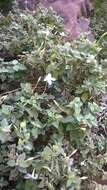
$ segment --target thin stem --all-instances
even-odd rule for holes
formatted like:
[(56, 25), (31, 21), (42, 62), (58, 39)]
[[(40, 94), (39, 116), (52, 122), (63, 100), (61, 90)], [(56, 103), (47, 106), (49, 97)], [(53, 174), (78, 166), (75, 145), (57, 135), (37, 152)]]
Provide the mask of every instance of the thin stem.
[(13, 93), (18, 91), (22, 89), (20, 88), (17, 89), (5, 92), (1, 94), (0, 93), (0, 97)]
[(39, 77), (35, 86), (33, 89), (33, 91), (34, 93), (41, 79), (41, 77)]
[(47, 87), (47, 82), (46, 82), (44, 90), (42, 94), (45, 94)]

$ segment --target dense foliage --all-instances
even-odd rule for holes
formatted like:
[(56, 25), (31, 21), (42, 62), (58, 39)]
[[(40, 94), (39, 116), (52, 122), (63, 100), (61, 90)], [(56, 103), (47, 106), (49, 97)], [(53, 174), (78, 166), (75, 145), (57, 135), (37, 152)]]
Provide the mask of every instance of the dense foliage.
[[(94, 35), (97, 40), (99, 40), (99, 44), (102, 46), (102, 50), (100, 52), (100, 57), (102, 57), (102, 59), (106, 59), (107, 57), (107, 1), (105, 0), (100, 0), (102, 1), (96, 0), (95, 0), (94, 7), (94, 9), (91, 20), (91, 25)], [(100, 38), (103, 34), (103, 36), (100, 40)]]
[(69, 38), (68, 34), (63, 30), (63, 21), (51, 10), (47, 10), (43, 8), (39, 8), (36, 12), (23, 11), (16, 9), (5, 17), (1, 14), (0, 25), (0, 78), (1, 85), (0, 90), (0, 153), (0, 188), (3, 190), (9, 189), (14, 190), (34, 190), (38, 189), (45, 190), (84, 190), (93, 188), (92, 184), (95, 177), (101, 176), (103, 171), (102, 167), (107, 161), (106, 151), (107, 142), (104, 133), (98, 123), (97, 118), (102, 109), (98, 100), (99, 96), (106, 91), (105, 77), (106, 73), (105, 56), (102, 60), (101, 53), (101, 49), (99, 41), (90, 42), (86, 35), (73, 42)]
[(12, 9), (13, 1), (14, 0), (0, 0), (0, 11), (4, 12), (2, 13), (7, 13), (8, 11)]
[(95, 2), (94, 11), (92, 15), (93, 15), (93, 17), (91, 21), (92, 23), (94, 34), (96, 37), (97, 38), (99, 38), (103, 33), (107, 32), (107, 23), (106, 25), (107, 21), (107, 2), (106, 0), (102, 0), (98, 1), (100, 0), (95, 0)]

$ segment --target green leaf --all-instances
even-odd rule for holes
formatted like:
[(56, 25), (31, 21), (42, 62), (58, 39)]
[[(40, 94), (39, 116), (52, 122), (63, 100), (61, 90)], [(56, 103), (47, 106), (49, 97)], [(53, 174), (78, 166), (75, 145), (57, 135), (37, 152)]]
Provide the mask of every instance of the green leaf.
[(26, 154), (25, 153), (21, 153), (23, 154), (18, 155), (17, 161), (17, 165), (19, 165), (24, 162), (25, 158), (26, 158)]
[(10, 132), (11, 126), (10, 124), (9, 126), (7, 119), (4, 118), (1, 122), (1, 126), (0, 130), (2, 130), (4, 132)]
[(82, 100), (85, 104), (86, 100), (87, 102), (89, 98), (89, 93), (88, 92), (84, 92), (81, 97)]
[(13, 107), (9, 105), (4, 105), (3, 103), (2, 108), (2, 113), (6, 114), (4, 115), (9, 115), (13, 109)]
[(20, 127), (24, 129), (26, 129), (26, 121), (24, 119), (24, 121), (20, 123)]
[(11, 167), (17, 166), (16, 165), (15, 160), (10, 160), (6, 163)]
[(20, 64), (13, 66), (13, 70), (18, 72), (18, 71), (22, 70), (26, 70), (26, 67), (24, 65)]

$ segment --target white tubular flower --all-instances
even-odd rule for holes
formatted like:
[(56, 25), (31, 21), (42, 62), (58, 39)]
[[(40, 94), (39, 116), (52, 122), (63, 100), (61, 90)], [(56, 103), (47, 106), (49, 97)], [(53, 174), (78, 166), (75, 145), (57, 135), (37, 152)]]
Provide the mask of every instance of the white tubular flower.
[(57, 80), (53, 77), (52, 77), (51, 73), (48, 73), (44, 79), (45, 83), (46, 82), (51, 86), (54, 81), (55, 81)]
[(35, 168), (31, 174), (29, 173), (26, 174), (25, 179), (30, 179), (35, 180), (39, 177), (37, 176), (39, 175), (35, 174)]

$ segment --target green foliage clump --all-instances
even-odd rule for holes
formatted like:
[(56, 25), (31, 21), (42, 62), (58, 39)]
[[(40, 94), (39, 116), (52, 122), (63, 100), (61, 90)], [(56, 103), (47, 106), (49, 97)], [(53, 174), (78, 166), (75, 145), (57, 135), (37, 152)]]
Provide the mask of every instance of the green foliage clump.
[[(107, 56), (107, 23), (106, 25), (107, 21), (107, 1), (105, 0), (100, 0), (102, 1), (96, 0), (94, 4), (94, 9), (91, 19), (91, 24), (92, 30), (96, 39), (98, 40), (98, 42), (102, 48), (102, 50), (101, 50), (99, 55), (101, 60), (103, 61), (101, 62), (104, 62), (104, 58), (106, 62)], [(102, 36), (104, 37), (101, 37)]]
[[(0, 169), (0, 186), (2, 190), (6, 189), (25, 190), (33, 190), (37, 189), (44, 190), (67, 190), (74, 189), (78, 190), (90, 188), (90, 185), (96, 176), (102, 175), (102, 166), (106, 161), (106, 151), (105, 138), (103, 134), (96, 134), (99, 128), (97, 120), (97, 115), (101, 110), (98, 101), (98, 96), (106, 90), (104, 60), (102, 62), (99, 55), (101, 48), (97, 42), (89, 42), (86, 36), (81, 36), (81, 38), (73, 42), (70, 41), (68, 34), (64, 31), (61, 19), (54, 13), (39, 7), (36, 13), (17, 10), (5, 17), (1, 16), (0, 25), (0, 46), (2, 53), (0, 63), (0, 79), (3, 86), (3, 92), (0, 96), (0, 144), (1, 148)], [(7, 90), (4, 86), (8, 80), (11, 87), (14, 82), (18, 81), (18, 89)], [(37, 74), (32, 81), (31, 77), (35, 76), (35, 69)], [(100, 156), (102, 150), (105, 154)], [(42, 86), (42, 91), (38, 91)], [(22, 81), (22, 75), (25, 79)], [(105, 145), (100, 146), (101, 143)]]
[(103, 33), (107, 32), (107, 23), (106, 25), (107, 21), (107, 4), (106, 0), (96, 0), (94, 4), (95, 4), (94, 6), (94, 10), (91, 21), (92, 23), (92, 28), (94, 32), (94, 35), (97, 37), (95, 38), (99, 38)]
[(1, 10), (4, 14), (5, 13), (12, 9), (12, 6), (13, 0), (0, 0), (0, 12)]
[(26, 67), (22, 64), (20, 63), (16, 60), (8, 61), (4, 61), (2, 58), (0, 61), (0, 83), (1, 81), (0, 91), (4, 91), (3, 92), (6, 90), (14, 89), (14, 85), (11, 89), (11, 85), (14, 80), (14, 83), (17, 83), (17, 79), (19, 81), (21, 81), (22, 77), (22, 74), (23, 76), (25, 69), (26, 71)]

